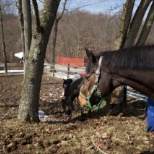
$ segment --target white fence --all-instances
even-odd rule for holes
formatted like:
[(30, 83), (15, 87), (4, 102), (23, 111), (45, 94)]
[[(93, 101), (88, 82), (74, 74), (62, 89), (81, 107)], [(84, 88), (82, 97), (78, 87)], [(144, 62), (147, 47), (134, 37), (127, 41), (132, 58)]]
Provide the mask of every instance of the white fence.
[(147, 102), (147, 97), (144, 95), (143, 95), (136, 91), (132, 88), (128, 86), (127, 87), (127, 95), (133, 98), (138, 98), (136, 99), (142, 100), (146, 102)]

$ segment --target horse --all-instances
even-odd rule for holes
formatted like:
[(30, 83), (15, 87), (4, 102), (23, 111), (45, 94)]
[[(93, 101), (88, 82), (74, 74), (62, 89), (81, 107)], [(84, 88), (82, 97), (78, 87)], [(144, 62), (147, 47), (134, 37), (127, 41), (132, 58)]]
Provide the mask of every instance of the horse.
[(125, 85), (127, 85), (133, 88), (143, 94), (151, 98), (152, 99), (154, 99), (154, 45), (148, 45), (144, 46), (135, 46), (128, 48), (118, 50), (108, 51), (104, 51), (96, 53), (95, 54), (91, 51), (87, 49), (86, 50), (87, 57), (89, 58), (89, 63), (90, 67), (89, 74), (86, 75), (85, 80), (84, 80), (80, 89), (80, 94), (78, 98), (80, 102), (85, 104), (87, 101), (87, 104), (90, 99), (104, 99), (108, 97), (113, 91), (115, 89), (120, 86)]
[[(84, 81), (84, 77), (81, 77), (81, 78), (74, 80), (69, 87), (64, 98), (62, 100), (62, 105), (64, 112), (66, 116), (70, 116), (71, 118), (72, 114), (72, 110), (74, 110), (74, 106), (73, 101), (74, 103), (75, 98), (77, 98), (77, 100), (80, 106), (81, 112), (81, 116), (83, 119), (84, 115), (84, 109), (85, 107), (89, 108), (88, 114), (90, 114), (91, 110), (94, 107), (92, 106), (98, 104), (98, 101), (100, 100), (94, 100), (92, 99), (89, 101), (94, 102), (94, 103), (85, 104), (81, 102), (78, 101), (78, 98), (81, 86), (83, 81)], [(102, 104), (98, 105), (98, 109), (99, 107), (99, 106)]]
[[(83, 80), (82, 76), (81, 78), (74, 80), (74, 81), (69, 79), (65, 80), (64, 79), (63, 86), (65, 90), (64, 94), (64, 98), (62, 100), (62, 106), (65, 113), (65, 115), (70, 116), (73, 114), (70, 112), (70, 108), (71, 109), (75, 110), (74, 109), (73, 101), (76, 100), (74, 99), (78, 97), (80, 88), (81, 86), (81, 84)], [(66, 107), (68, 107), (68, 110), (66, 110)]]
[(73, 81), (74, 80), (70, 78), (68, 79), (63, 79), (63, 85), (64, 93), (64, 97), (65, 97), (68, 90), (70, 86)]
[(84, 76), (84, 74), (77, 76), (73, 78), (63, 79), (63, 85), (64, 93), (64, 97), (65, 97), (68, 90), (73, 81), (74, 81), (82, 76)]

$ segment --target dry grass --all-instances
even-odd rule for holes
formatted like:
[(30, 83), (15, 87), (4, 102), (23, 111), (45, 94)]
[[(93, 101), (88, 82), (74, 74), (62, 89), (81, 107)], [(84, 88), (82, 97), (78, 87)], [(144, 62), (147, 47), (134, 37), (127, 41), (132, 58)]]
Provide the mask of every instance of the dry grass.
[[(16, 76), (8, 76), (10, 77), (2, 76), (0, 78), (0, 85), (1, 89), (0, 106), (0, 153), (6, 153), (17, 154), (21, 153), (30, 154), (30, 153), (43, 154), (41, 153), (47, 154), (51, 153), (64, 154), (68, 153), (69, 154), (94, 154), (98, 153), (111, 154), (129, 154), (127, 153), (139, 154), (154, 153), (154, 134), (145, 132), (144, 126), (145, 112), (145, 105), (142, 101), (134, 100), (130, 99), (123, 113), (118, 112), (118, 107), (116, 110), (116, 114), (107, 115), (108, 111), (108, 108), (101, 106), (101, 109), (97, 112), (93, 112), (90, 116), (86, 116), (82, 122), (80, 119), (80, 111), (73, 112), (73, 117), (71, 122), (67, 123), (63, 113), (60, 104), (61, 95), (62, 91), (62, 80), (54, 78), (48, 76), (44, 76), (41, 90), (40, 105), (40, 109), (46, 112), (49, 117), (49, 121), (45, 123), (33, 124), (19, 123), (18, 118), (17, 120), (18, 107), (20, 96), (22, 78), (21, 74)], [(57, 97), (57, 93), (59, 94)]]

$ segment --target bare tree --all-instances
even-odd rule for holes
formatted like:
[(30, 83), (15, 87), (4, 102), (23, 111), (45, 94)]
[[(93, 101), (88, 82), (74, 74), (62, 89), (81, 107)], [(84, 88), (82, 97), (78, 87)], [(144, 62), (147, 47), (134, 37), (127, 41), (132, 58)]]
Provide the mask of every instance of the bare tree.
[(137, 45), (143, 45), (147, 39), (148, 36), (152, 27), (154, 20), (154, 1), (153, 1), (149, 12), (147, 16), (146, 20), (143, 27), (139, 38), (137, 42)]
[(25, 44), (24, 42), (25, 46), (24, 44), (25, 48), (24, 57), (24, 78), (25, 76), (27, 61), (30, 49), (31, 44), (32, 32), (32, 28), (31, 13), (31, 9), (30, 0), (23, 0), (22, 3), (23, 12), (24, 28), (24, 38)]
[(138, 7), (132, 20), (130, 24), (129, 32), (128, 32), (126, 40), (124, 44), (124, 48), (125, 48), (135, 45), (135, 41), (137, 37), (138, 32), (142, 24), (142, 21), (146, 11), (147, 11), (149, 4), (153, 1), (151, 0), (141, 0), (141, 1)]
[[(1, 37), (2, 37), (2, 52), (3, 52), (3, 57), (4, 57), (4, 68), (5, 68), (5, 73), (7, 73), (9, 71), (7, 70), (7, 56), (6, 56), (6, 47), (5, 47), (4, 29), (3, 29), (3, 13), (2, 13), (2, 4), (0, 3), (0, 27), (1, 27)], [(1, 1), (0, 1), (1, 2)]]
[(58, 16), (60, 17), (56, 17), (54, 25), (53, 37), (52, 48), (52, 58), (51, 63), (55, 64), (55, 51), (57, 39), (58, 28), (58, 24), (60, 20), (63, 16), (66, 6), (67, 0), (64, 1), (64, 2), (62, 11), (60, 15)]
[(120, 49), (123, 48), (124, 44), (126, 40), (127, 35), (129, 28), (132, 16), (133, 9), (135, 1), (136, 0), (127, 0), (125, 4), (124, 5), (123, 11), (122, 15), (121, 24), (119, 35), (117, 40), (116, 41), (116, 49)]
[(25, 78), (24, 78), (22, 91), (21, 98), (19, 106), (19, 110), (18, 119), (19, 117), (20, 121), (33, 122), (39, 122), (38, 114), (39, 100), (39, 96), (42, 77), (43, 71), (44, 62), (46, 51), (47, 45), (51, 31), (52, 27), (53, 26), (60, 0), (44, 0), (44, 4), (41, 12), (39, 17), (38, 5), (36, 0), (32, 0), (33, 5), (35, 14), (36, 28), (35, 26), (34, 31), (32, 39), (31, 46), (27, 63), (26, 67), (26, 71)]
[(18, 0), (18, 6), (17, 4), (18, 12), (18, 16), (20, 28), (21, 34), (21, 40), (22, 48), (22, 52), (25, 53), (25, 44), (24, 31), (24, 24), (23, 13), (22, 4), (22, 0)]

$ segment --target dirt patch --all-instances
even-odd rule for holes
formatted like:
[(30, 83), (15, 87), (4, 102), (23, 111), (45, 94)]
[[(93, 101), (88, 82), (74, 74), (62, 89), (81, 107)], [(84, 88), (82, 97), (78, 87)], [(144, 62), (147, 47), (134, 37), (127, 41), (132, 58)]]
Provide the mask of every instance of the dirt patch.
[(51, 154), (55, 153), (60, 154), (94, 154), (98, 153), (115, 154), (126, 154), (130, 153), (137, 154), (145, 154), (154, 153), (154, 134), (145, 132), (144, 124), (145, 116), (145, 102), (140, 101), (129, 98), (128, 103), (123, 113), (118, 112), (118, 107), (108, 116), (109, 107), (104, 104), (101, 107), (100, 111), (93, 111), (91, 115), (86, 115), (84, 120), (81, 120), (79, 106), (75, 105), (76, 111), (73, 112), (73, 117), (71, 121), (67, 123), (67, 117), (65, 117), (60, 103), (62, 95), (62, 80), (50, 76), (44, 75), (41, 87), (40, 102), (40, 110), (43, 110), (48, 116), (49, 121), (36, 124), (20, 124), (17, 118), (23, 75), (0, 75), (0, 153), (6, 153), (17, 154), (21, 153), (30, 154)]

